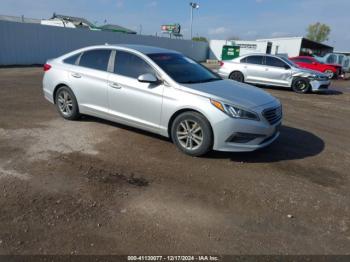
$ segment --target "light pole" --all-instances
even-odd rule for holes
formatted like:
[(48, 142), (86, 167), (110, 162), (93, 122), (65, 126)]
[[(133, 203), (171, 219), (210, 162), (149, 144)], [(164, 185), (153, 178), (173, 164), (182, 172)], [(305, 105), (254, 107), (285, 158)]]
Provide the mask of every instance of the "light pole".
[(192, 2), (190, 2), (191, 10), (191, 24), (190, 28), (191, 32), (191, 41), (193, 37), (193, 28), (192, 30), (193, 26), (193, 11), (194, 9), (198, 9), (199, 8), (199, 4)]

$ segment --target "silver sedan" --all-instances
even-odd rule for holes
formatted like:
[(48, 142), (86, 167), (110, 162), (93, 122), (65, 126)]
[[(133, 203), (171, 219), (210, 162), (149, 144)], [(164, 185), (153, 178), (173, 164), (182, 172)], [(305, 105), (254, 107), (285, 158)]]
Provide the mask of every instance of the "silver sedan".
[(231, 79), (240, 82), (254, 84), (287, 87), (298, 93), (306, 93), (310, 91), (320, 91), (328, 88), (331, 82), (326, 74), (315, 71), (301, 68), (293, 62), (287, 58), (282, 56), (277, 56), (265, 54), (248, 54), (229, 61), (225, 61), (221, 62), (221, 66), (217, 73), (223, 77)]
[(147, 46), (135, 45), (105, 45), (84, 48), (55, 59), (49, 60), (44, 66), (43, 90), (46, 98), (57, 106), (58, 111), (63, 118), (70, 120), (78, 120), (81, 114), (91, 115), (156, 133), (171, 139), (182, 152), (194, 156), (200, 156), (213, 149), (221, 151), (251, 151), (270, 145), (279, 135), (279, 129), (282, 119), (282, 108), (280, 102), (268, 93), (252, 86), (228, 80), (223, 80), (217, 75), (191, 59), (175, 51)]

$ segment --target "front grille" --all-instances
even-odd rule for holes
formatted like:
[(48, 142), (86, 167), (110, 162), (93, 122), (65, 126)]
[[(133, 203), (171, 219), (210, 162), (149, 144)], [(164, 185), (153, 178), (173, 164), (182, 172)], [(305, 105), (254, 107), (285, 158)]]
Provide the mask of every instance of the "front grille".
[(278, 106), (280, 107), (266, 109), (263, 111), (263, 115), (268, 122), (272, 125), (273, 125), (279, 122), (282, 118), (282, 106)]

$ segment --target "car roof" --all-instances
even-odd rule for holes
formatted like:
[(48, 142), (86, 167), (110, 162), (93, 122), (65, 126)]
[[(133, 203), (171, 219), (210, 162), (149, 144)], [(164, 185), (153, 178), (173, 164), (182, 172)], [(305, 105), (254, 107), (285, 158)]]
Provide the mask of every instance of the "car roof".
[(250, 56), (262, 56), (277, 57), (282, 57), (282, 55), (275, 55), (263, 53), (249, 53), (244, 55), (243, 55), (238, 58), (240, 58)]
[(132, 50), (140, 52), (144, 54), (164, 53), (180, 53), (173, 50), (163, 48), (152, 46), (145, 45), (129, 44), (107, 44), (103, 45), (95, 46), (90, 46), (89, 49), (101, 48), (102, 46), (103, 48), (110, 47), (120, 49), (128, 50)]
[(308, 56), (298, 56), (294, 57), (291, 58), (301, 58), (312, 59), (316, 59), (314, 57)]

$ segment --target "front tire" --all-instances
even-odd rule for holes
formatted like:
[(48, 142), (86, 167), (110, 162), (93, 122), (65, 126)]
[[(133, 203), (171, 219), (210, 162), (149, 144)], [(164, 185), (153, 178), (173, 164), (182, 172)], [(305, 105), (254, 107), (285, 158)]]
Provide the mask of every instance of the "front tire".
[(57, 90), (55, 98), (55, 103), (58, 111), (62, 117), (68, 120), (75, 120), (79, 119), (80, 115), (78, 105), (76, 98), (74, 94), (69, 87), (65, 86), (62, 86)]
[(325, 74), (330, 78), (328, 79), (332, 79), (335, 78), (336, 74), (331, 70), (325, 70), (324, 73)]
[(213, 135), (212, 130), (210, 124), (206, 118), (202, 115), (196, 112), (185, 112), (176, 117), (172, 124), (171, 133), (172, 140), (181, 151), (188, 155), (197, 157), (205, 154), (212, 149), (213, 139)]
[(292, 90), (297, 93), (301, 93), (304, 94), (309, 92), (311, 87), (308, 79), (299, 77), (295, 79), (294, 80), (292, 84)]
[(244, 76), (241, 72), (237, 71), (235, 71), (231, 73), (229, 77), (229, 79), (239, 82), (243, 83), (244, 81)]

